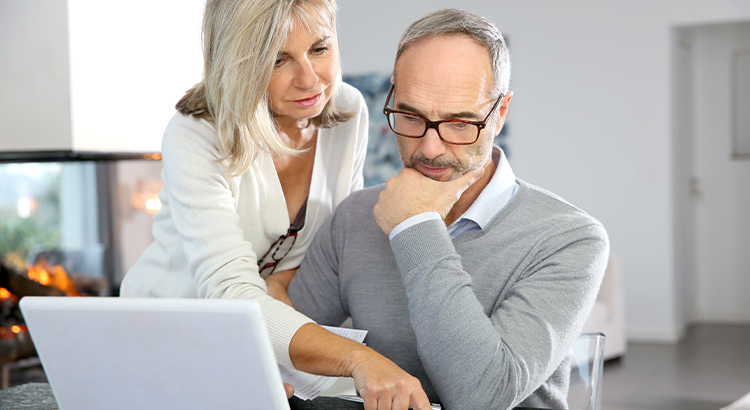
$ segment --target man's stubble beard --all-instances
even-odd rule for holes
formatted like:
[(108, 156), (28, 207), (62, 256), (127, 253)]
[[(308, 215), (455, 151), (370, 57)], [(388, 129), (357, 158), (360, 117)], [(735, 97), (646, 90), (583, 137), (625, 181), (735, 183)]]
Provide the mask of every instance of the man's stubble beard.
[(450, 159), (445, 159), (441, 157), (430, 159), (426, 158), (420, 153), (416, 152), (410, 158), (406, 158), (403, 154), (406, 148), (403, 143), (403, 137), (397, 139), (402, 165), (406, 168), (411, 168), (417, 170), (416, 165), (419, 164), (432, 168), (450, 168), (452, 169), (445, 180), (439, 179), (433, 176), (421, 174), (431, 179), (445, 182), (453, 180), (476, 168), (485, 164), (488, 158), (488, 154), (491, 150), (492, 144), (479, 143), (471, 147), (467, 152), (467, 158), (471, 159), (469, 163), (463, 164), (456, 158)]

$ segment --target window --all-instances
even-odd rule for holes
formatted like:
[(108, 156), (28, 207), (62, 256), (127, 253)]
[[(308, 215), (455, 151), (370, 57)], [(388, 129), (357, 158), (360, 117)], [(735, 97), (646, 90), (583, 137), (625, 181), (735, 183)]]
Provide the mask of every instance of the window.
[(0, 256), (17, 265), (24, 265), (33, 252), (41, 248), (58, 248), (61, 242), (61, 224), (60, 187), (63, 165), (59, 163), (27, 163), (25, 164), (0, 164)]

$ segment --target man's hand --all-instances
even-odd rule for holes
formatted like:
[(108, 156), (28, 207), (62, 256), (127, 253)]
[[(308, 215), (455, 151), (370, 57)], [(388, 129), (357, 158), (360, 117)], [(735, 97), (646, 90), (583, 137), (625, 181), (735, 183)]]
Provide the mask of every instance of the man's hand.
[(417, 410), (431, 410), (431, 405), (418, 379), (410, 375), (388, 359), (371, 350), (368, 352), (364, 352), (353, 368), (352, 373), (357, 390), (364, 400), (364, 406), (366, 410), (386, 409), (393, 410), (406, 410), (410, 408)]
[(484, 168), (480, 166), (458, 178), (447, 182), (436, 181), (426, 177), (414, 169), (408, 168), (401, 169), (396, 177), (390, 178), (386, 183), (386, 188), (380, 193), (378, 202), (374, 208), (374, 216), (380, 228), (388, 235), (398, 224), (411, 217), (426, 212), (434, 211), (439, 213), (444, 220), (453, 206), (467, 188), (477, 181), (484, 174)]
[(288, 295), (287, 290), (290, 282), (297, 270), (297, 268), (294, 269), (276, 272), (265, 278), (267, 288), (269, 296), (285, 303), (292, 307), (294, 307), (292, 302)]

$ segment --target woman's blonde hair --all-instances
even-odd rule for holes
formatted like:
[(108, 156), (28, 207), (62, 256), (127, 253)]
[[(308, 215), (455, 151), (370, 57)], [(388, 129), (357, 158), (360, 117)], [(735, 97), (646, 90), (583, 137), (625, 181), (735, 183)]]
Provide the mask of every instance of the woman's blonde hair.
[[(180, 113), (213, 121), (218, 131), (219, 148), (223, 158), (228, 161), (228, 174), (234, 177), (245, 172), (259, 151), (274, 153), (295, 154), (302, 152), (288, 147), (279, 138), (276, 124), (269, 106), (267, 91), (276, 59), (284, 46), (295, 20), (299, 22), (311, 33), (317, 32), (321, 24), (329, 25), (330, 30), (335, 30), (336, 0), (208, 0), (204, 14), (203, 29), (204, 76), (201, 82), (188, 91), (175, 107)], [(329, 128), (350, 118), (352, 114), (343, 112), (335, 105), (335, 88), (333, 94), (320, 115), (311, 120), (316, 127)], [(339, 69), (339, 75), (332, 87), (336, 87), (341, 75)]]

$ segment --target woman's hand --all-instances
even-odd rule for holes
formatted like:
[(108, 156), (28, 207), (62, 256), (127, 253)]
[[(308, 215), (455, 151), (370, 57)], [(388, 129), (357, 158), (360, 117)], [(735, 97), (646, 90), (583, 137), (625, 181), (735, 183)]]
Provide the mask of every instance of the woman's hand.
[(431, 410), (428, 398), (418, 379), (410, 375), (390, 360), (368, 347), (334, 334), (312, 323), (306, 323), (296, 332), (290, 343), (289, 352), (295, 368), (309, 373), (341, 377), (349, 376), (353, 378), (357, 389), (364, 401), (364, 409), (369, 410), (406, 410), (411, 407), (415, 410)]
[(430, 403), (418, 379), (410, 375), (388, 359), (372, 350), (364, 351), (355, 364), (350, 375), (354, 378), (355, 385), (360, 395), (365, 401), (364, 406), (366, 410), (386, 409), (397, 410), (413, 409), (418, 410), (427, 410), (431, 409)]
[(272, 297), (287, 304), (292, 307), (294, 307), (292, 302), (288, 295), (287, 290), (289, 284), (296, 272), (297, 268), (276, 272), (265, 278), (268, 294)]
[(287, 399), (291, 399), (291, 398), (294, 394), (294, 388), (291, 384), (285, 383), (283, 383), (283, 384), (287, 398)]

